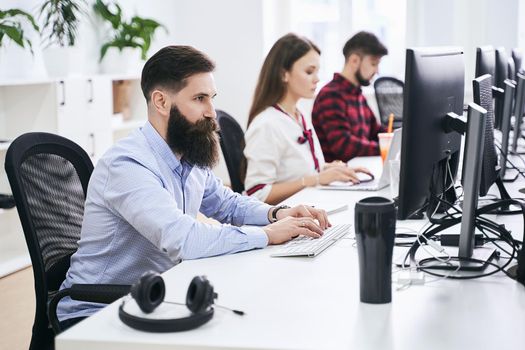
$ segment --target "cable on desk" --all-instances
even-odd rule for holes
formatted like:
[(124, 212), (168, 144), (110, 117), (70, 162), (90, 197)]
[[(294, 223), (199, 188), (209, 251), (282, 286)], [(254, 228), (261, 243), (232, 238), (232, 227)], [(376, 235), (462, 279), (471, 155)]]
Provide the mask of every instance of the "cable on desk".
[[(502, 200), (497, 203), (491, 204), (481, 208), (476, 211), (476, 224), (491, 230), (495, 234), (497, 231), (497, 236), (512, 247), (511, 258), (502, 266), (489, 262), (486, 263), (497, 268), (487, 273), (465, 276), (450, 276), (428, 271), (423, 265), (431, 261), (435, 261), (434, 258), (423, 259), (418, 263), (415, 258), (415, 254), (417, 250), (421, 245), (420, 239), (414, 243), (405, 256), (403, 263), (404, 268), (407, 258), (410, 258), (410, 265), (415, 266), (419, 269), (431, 275), (456, 279), (469, 279), (486, 277), (502, 270), (507, 276), (511, 277), (508, 272), (504, 269), (516, 259), (518, 248), (518, 241), (513, 239), (509, 231), (505, 229), (504, 225), (500, 225), (480, 216), (496, 208), (507, 205), (514, 204), (518, 204), (522, 209), (523, 218), (525, 224), (525, 204), (515, 200)], [(440, 225), (433, 224), (424, 230), (422, 234), (423, 238), (427, 241), (436, 234), (461, 222), (461, 217), (455, 217), (442, 221)], [(462, 261), (481, 262), (473, 258), (465, 258), (453, 257), (453, 260)], [(525, 256), (523, 248), (520, 255)], [(452, 209), (453, 204), (448, 203)], [(525, 235), (525, 226), (523, 234)]]

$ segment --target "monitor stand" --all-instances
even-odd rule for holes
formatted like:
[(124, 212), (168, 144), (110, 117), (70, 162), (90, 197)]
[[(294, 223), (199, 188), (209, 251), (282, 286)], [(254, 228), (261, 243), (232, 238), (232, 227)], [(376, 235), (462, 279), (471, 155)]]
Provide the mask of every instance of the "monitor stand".
[[(472, 258), (480, 261), (466, 261), (458, 260), (457, 257), (451, 256), (457, 259), (452, 259), (449, 263), (445, 263), (435, 260), (433, 260), (423, 264), (419, 263), (419, 266), (425, 269), (453, 270), (466, 271), (479, 271), (483, 270), (487, 267), (489, 262), (496, 256), (496, 250), (491, 248), (485, 248), (483, 247), (479, 248), (475, 248), (473, 251)], [(443, 259), (448, 259), (448, 256), (439, 256)]]
[(512, 182), (516, 181), (519, 175), (519, 171), (513, 168), (507, 168), (505, 174), (505, 175), (502, 179), (503, 182)]

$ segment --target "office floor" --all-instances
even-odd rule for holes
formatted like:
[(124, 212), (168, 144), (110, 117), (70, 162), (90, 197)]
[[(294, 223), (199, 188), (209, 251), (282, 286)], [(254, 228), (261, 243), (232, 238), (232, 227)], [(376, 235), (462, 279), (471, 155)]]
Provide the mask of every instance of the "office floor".
[[(35, 304), (34, 293), (33, 275), (32, 268), (29, 267), (4, 277), (0, 279), (0, 350), (9, 350), (28, 349), (31, 336), (31, 329), (33, 321)], [(197, 219), (211, 224), (216, 224), (219, 222), (199, 214)]]
[(33, 275), (32, 268), (29, 267), (2, 278), (0, 280), (0, 350), (8, 350), (28, 349), (31, 336), (31, 329), (33, 321), (35, 304), (34, 295)]

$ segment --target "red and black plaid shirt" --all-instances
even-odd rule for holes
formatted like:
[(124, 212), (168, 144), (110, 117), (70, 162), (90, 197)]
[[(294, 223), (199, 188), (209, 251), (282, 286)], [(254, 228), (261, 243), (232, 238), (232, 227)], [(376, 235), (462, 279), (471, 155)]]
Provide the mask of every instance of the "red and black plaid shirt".
[(333, 80), (323, 87), (316, 98), (312, 113), (312, 122), (320, 142), (326, 162), (337, 160), (347, 161), (357, 156), (370, 156), (379, 154), (378, 138), (377, 133), (387, 131), (377, 121), (372, 111), (369, 107), (363, 94), (361, 88), (355, 86), (340, 74), (335, 73)]

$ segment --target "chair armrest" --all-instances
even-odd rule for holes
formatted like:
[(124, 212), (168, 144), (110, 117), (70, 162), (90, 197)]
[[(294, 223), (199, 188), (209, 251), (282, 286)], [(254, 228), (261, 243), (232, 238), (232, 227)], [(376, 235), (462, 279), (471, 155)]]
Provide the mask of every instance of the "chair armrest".
[(108, 304), (122, 297), (130, 292), (131, 285), (94, 284), (75, 284), (70, 287), (59, 291), (50, 301), (48, 305), (48, 315), (50, 323), (56, 335), (59, 334), (61, 331), (56, 312), (57, 306), (59, 302), (63, 297), (70, 296), (72, 300), (77, 300)]

